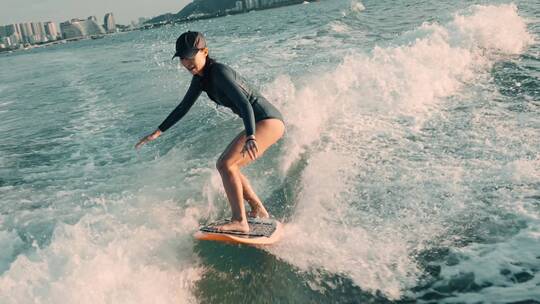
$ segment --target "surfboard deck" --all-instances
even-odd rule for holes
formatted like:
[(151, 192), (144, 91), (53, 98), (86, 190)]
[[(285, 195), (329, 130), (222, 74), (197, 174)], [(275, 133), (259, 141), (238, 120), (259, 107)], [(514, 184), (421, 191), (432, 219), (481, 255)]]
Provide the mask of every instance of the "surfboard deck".
[(282, 232), (282, 224), (278, 221), (274, 219), (248, 218), (248, 223), (251, 230), (247, 233), (233, 231), (221, 232), (211, 226), (221, 225), (229, 222), (229, 220), (223, 220), (200, 227), (198, 231), (194, 234), (195, 239), (202, 240), (217, 241), (229, 243), (245, 244), (252, 245), (270, 245), (276, 242), (280, 239)]

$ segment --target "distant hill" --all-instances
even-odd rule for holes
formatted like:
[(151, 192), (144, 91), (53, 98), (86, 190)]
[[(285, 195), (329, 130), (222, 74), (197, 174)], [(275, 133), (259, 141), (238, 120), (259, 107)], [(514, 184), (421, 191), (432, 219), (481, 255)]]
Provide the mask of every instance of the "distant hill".
[(158, 23), (162, 22), (171, 21), (175, 19), (175, 14), (169, 13), (165, 13), (167, 14), (160, 15), (156, 17), (150, 19), (144, 22), (144, 24), (151, 24)]
[(190, 16), (195, 16), (203, 14), (215, 14), (224, 13), (226, 9), (230, 9), (236, 6), (236, 0), (195, 0), (182, 9), (177, 15), (176, 13), (177, 19), (184, 19)]
[[(240, 0), (195, 0), (189, 4), (176, 14), (168, 13), (153, 18), (145, 22), (147, 24), (153, 24), (183, 20), (204, 18), (208, 18), (226, 15), (228, 10), (236, 7), (236, 2)], [(278, 3), (271, 4), (271, 7), (303, 3), (303, 0), (283, 0)], [(319, 1), (317, 0), (306, 0), (309, 2)], [(242, 1), (245, 6), (246, 1)], [(264, 8), (270, 8), (269, 6)]]
[(182, 10), (175, 14), (168, 13), (163, 15), (158, 16), (147, 21), (146, 23), (150, 24), (163, 22), (177, 20), (188, 19), (189, 17), (196, 18), (203, 15), (220, 15), (224, 14), (226, 9), (230, 9), (236, 6), (236, 0), (195, 0), (182, 9)]

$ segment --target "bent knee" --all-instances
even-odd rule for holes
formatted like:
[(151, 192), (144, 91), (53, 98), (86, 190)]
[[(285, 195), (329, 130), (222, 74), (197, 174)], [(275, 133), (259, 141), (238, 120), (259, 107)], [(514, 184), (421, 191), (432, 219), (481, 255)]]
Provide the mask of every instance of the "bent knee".
[(229, 159), (226, 159), (221, 157), (217, 160), (216, 165), (216, 167), (219, 172), (222, 173), (230, 172), (233, 170), (237, 169), (238, 165), (233, 161)]

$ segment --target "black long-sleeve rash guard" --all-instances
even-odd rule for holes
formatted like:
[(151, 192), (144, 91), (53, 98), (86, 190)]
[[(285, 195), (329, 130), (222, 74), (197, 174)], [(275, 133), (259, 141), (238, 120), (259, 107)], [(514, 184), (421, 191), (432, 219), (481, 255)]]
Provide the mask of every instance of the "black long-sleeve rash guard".
[[(271, 105), (238, 74), (231, 68), (224, 64), (215, 61), (208, 58), (203, 71), (203, 76), (194, 75), (190, 85), (182, 101), (168, 116), (158, 127), (163, 133), (182, 118), (189, 110), (200, 95), (202, 91), (206, 92), (209, 98), (218, 104), (229, 108), (243, 119), (244, 124), (247, 136), (255, 134), (255, 127), (256, 119), (254, 111), (253, 104), (259, 101), (260, 105), (256, 106), (264, 113), (278, 113), (272, 116), (278, 116), (279, 112)], [(264, 111), (268, 108), (267, 103), (270, 107), (269, 111)]]

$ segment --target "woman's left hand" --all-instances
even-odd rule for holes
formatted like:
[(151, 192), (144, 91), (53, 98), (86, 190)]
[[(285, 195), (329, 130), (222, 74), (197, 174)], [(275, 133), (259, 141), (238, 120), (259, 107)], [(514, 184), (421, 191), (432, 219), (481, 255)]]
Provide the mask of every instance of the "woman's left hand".
[(255, 160), (258, 156), (258, 148), (257, 143), (255, 138), (252, 134), (251, 136), (247, 137), (246, 141), (242, 150), (242, 154), (244, 158), (246, 153), (249, 155), (252, 160)]
[(139, 149), (142, 145), (146, 144), (146, 143), (156, 139), (157, 138), (162, 134), (162, 133), (159, 129), (148, 135), (142, 138), (135, 146), (136, 149)]

